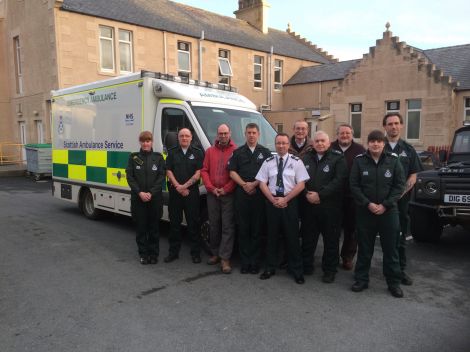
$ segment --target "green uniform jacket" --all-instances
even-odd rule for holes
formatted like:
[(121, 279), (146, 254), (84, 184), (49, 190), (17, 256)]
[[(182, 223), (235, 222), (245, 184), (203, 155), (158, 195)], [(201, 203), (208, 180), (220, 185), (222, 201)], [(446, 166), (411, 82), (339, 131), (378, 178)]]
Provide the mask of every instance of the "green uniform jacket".
[(392, 151), (390, 144), (386, 143), (384, 151), (397, 154), (404, 170), (405, 177), (408, 178), (412, 174), (423, 171), (423, 167), (414, 147), (405, 141), (401, 139), (399, 139), (394, 149)]
[(259, 144), (258, 143), (252, 153), (247, 144), (245, 144), (234, 151), (229, 163), (228, 167), (229, 171), (236, 171), (243, 181), (248, 182), (253, 182), (260, 168), (264, 161), (272, 155), (270, 150)]
[(310, 178), (306, 183), (304, 194), (304, 197), (307, 191), (313, 191), (318, 193), (320, 198), (320, 202), (319, 206), (337, 207), (341, 206), (342, 198), (342, 193), (344, 189), (345, 182), (347, 182), (348, 174), (347, 166), (344, 155), (340, 152), (331, 148), (326, 151), (321, 160), (318, 160), (317, 154), (314, 149), (306, 153), (302, 159), (308, 172)]
[(128, 160), (128, 165), (126, 169), (126, 175), (127, 181), (131, 189), (131, 194), (134, 198), (141, 192), (150, 192), (153, 196), (157, 196), (162, 193), (162, 188), (165, 176), (165, 165), (163, 157), (159, 152), (143, 152), (141, 149), (139, 152), (131, 153)]
[(353, 162), (350, 178), (350, 186), (351, 192), (357, 205), (361, 207), (367, 207), (369, 203), (381, 204), (387, 208), (387, 211), (398, 208), (396, 204), (405, 188), (406, 181), (403, 169), (397, 155), (383, 152), (377, 164), (368, 152), (358, 155)]

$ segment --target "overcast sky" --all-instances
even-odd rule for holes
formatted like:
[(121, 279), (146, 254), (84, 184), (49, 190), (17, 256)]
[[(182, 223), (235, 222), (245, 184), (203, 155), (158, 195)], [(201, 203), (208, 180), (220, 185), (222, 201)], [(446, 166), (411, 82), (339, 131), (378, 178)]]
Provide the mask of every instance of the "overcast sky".
[[(399, 36), (400, 40), (419, 48), (424, 49), (436, 48), (470, 43), (470, 0), (357, 0), (353, 1), (341, 0), (320, 1), (312, 0), (267, 0), (270, 5), (268, 24), (269, 27), (281, 30), (287, 30), (287, 23), (291, 23), (291, 29), (341, 60), (361, 58), (363, 53), (367, 53), (370, 46), (374, 46), (376, 40), (382, 37), (386, 22), (390, 22), (393, 35)], [(227, 16), (234, 17), (233, 13), (238, 7), (238, 0), (174, 0), (179, 2)]]

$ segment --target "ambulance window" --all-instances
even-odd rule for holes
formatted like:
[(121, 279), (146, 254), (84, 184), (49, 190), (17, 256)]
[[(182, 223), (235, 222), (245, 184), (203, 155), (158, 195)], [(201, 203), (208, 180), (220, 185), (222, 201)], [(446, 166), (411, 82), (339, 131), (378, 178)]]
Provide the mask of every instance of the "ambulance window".
[(192, 132), (193, 136), (192, 144), (196, 146), (200, 146), (201, 144), (197, 135), (186, 114), (183, 110), (175, 108), (164, 108), (162, 112), (162, 118), (161, 135), (162, 141), (166, 149), (173, 147), (177, 145), (177, 135), (178, 131), (182, 128), (188, 128)]

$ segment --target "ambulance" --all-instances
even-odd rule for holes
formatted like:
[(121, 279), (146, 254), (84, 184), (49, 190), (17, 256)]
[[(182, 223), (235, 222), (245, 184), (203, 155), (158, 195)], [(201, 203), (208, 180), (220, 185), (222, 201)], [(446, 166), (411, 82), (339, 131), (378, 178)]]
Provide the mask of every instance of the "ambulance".
[[(138, 136), (141, 131), (148, 130), (154, 133), (153, 150), (161, 153), (166, 157), (168, 149), (177, 145), (177, 131), (185, 126), (193, 132), (193, 145), (205, 150), (214, 143), (218, 126), (223, 123), (230, 126), (233, 140), (239, 147), (245, 143), (244, 134), (245, 126), (249, 123), (256, 123), (260, 128), (260, 143), (273, 151), (276, 132), (251, 101), (239, 94), (230, 86), (182, 78), (155, 72), (143, 71), (124, 76), (63, 89), (52, 92), (52, 161), (53, 193), (54, 197), (77, 204), (87, 218), (96, 219), (105, 211), (130, 216), (130, 192), (125, 171), (130, 153), (139, 150)], [(206, 191), (201, 183), (201, 206), (203, 218), (207, 218)], [(163, 192), (164, 202), (164, 219), (168, 219), (168, 192)]]

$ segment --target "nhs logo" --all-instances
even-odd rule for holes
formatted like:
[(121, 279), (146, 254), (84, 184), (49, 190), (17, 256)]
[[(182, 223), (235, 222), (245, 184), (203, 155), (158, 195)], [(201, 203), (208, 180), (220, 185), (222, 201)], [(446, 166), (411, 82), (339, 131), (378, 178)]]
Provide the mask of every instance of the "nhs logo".
[(126, 113), (125, 118), (125, 122), (126, 126), (130, 126), (134, 125), (134, 114), (132, 113)]

